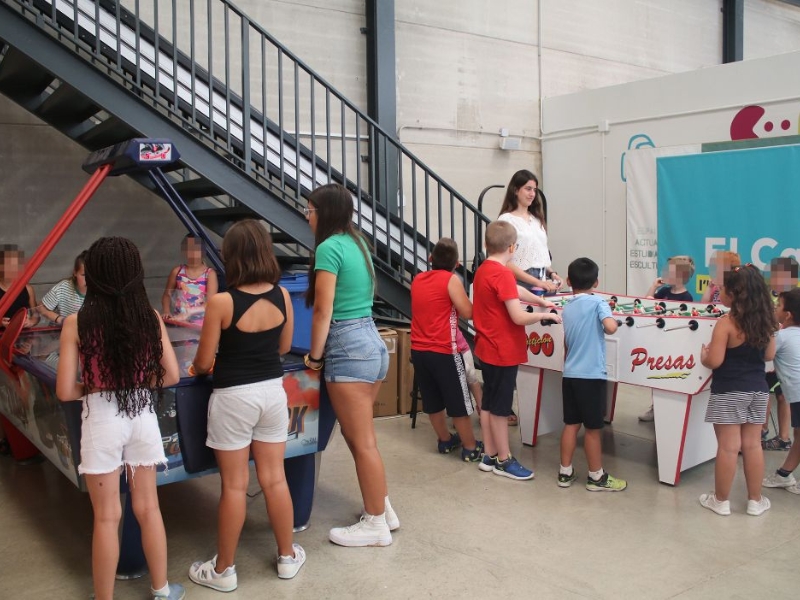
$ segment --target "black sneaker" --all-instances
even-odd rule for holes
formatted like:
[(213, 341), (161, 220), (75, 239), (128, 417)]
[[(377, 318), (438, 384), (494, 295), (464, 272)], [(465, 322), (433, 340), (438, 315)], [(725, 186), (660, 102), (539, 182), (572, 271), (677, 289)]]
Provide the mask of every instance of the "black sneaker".
[(451, 434), (449, 441), (438, 441), (438, 452), (442, 454), (448, 454), (453, 450), (461, 446), (461, 441), (460, 437), (457, 433)]
[(466, 448), (462, 448), (461, 453), (461, 457), (463, 461), (468, 462), (478, 462), (482, 459), (484, 452), (484, 446), (482, 441), (478, 440), (476, 442), (476, 446), (474, 450), (469, 450)]
[(577, 478), (574, 468), (571, 473), (567, 475), (559, 472), (557, 482), (558, 486), (564, 488), (570, 487)]

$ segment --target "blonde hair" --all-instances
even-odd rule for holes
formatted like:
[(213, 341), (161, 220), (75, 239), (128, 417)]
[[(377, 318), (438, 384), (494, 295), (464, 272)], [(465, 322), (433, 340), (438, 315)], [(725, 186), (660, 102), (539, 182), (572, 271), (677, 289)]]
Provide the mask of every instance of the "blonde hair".
[(516, 229), (510, 223), (503, 221), (494, 221), (487, 226), (485, 237), (485, 245), (487, 255), (499, 254), (516, 242), (517, 236)]
[(679, 255), (668, 258), (667, 263), (676, 266), (677, 273), (682, 283), (688, 282), (694, 274), (695, 270), (695, 264), (693, 259), (687, 255)]

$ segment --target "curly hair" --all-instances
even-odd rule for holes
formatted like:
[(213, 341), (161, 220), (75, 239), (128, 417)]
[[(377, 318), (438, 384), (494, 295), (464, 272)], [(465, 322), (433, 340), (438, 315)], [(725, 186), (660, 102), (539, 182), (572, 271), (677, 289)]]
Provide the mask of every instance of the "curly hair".
[[(373, 295), (375, 290), (375, 275), (373, 263), (369, 251), (369, 245), (365, 238), (358, 232), (353, 222), (354, 209), (352, 196), (345, 186), (335, 183), (324, 185), (314, 190), (308, 197), (308, 205), (317, 211), (317, 225), (315, 233), (315, 248), (330, 237), (337, 234), (345, 234), (352, 238), (361, 252), (373, 284), (369, 294)], [(313, 306), (315, 298), (315, 282), (316, 278), (315, 261), (316, 255), (312, 252), (308, 275), (308, 288), (306, 294), (306, 307)]]
[(101, 388), (109, 401), (115, 396), (119, 412), (132, 417), (147, 409), (154, 413), (152, 381), (158, 390), (162, 388), (165, 371), (160, 362), (162, 357), (161, 328), (158, 318), (148, 300), (143, 282), (144, 273), (138, 248), (130, 240), (120, 237), (106, 237), (98, 239), (89, 249), (85, 259), (87, 291), (83, 306), (78, 314), (78, 329), (83, 379), (87, 390)]
[(770, 291), (760, 271), (751, 264), (739, 267), (735, 267), (730, 271), (725, 272), (723, 283), (724, 290), (730, 301), (730, 316), (744, 335), (747, 343), (759, 349), (766, 349), (772, 335), (777, 329), (773, 304)]

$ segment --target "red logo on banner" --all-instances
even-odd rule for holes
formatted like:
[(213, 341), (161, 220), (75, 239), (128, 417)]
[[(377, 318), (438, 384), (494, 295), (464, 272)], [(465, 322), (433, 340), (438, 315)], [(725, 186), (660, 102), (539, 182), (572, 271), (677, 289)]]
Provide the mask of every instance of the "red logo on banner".
[(545, 357), (550, 357), (554, 354), (555, 346), (553, 337), (548, 333), (542, 334), (541, 338), (536, 331), (530, 333), (527, 342), (528, 348), (532, 354), (537, 355), (541, 352)]

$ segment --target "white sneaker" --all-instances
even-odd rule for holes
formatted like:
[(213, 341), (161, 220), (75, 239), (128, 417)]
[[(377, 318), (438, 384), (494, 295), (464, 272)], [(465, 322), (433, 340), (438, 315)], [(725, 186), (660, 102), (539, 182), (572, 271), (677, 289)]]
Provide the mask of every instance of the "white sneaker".
[(784, 488), (787, 491), (794, 494), (800, 495), (800, 486), (796, 482), (794, 485)]
[(747, 509), (747, 514), (753, 516), (760, 516), (765, 512), (770, 509), (771, 505), (769, 499), (762, 495), (760, 500), (757, 501), (753, 500), (748, 500)]
[(770, 488), (787, 488), (793, 486), (797, 483), (792, 473), (786, 477), (783, 477), (775, 472), (764, 478), (762, 482), (762, 486)]
[(731, 513), (729, 500), (721, 501), (717, 500), (714, 491), (706, 494), (701, 494), (699, 498), (700, 504), (719, 515), (724, 516), (729, 516)]
[(332, 528), (329, 534), (330, 541), (341, 546), (352, 547), (377, 546), (389, 546), (392, 542), (392, 536), (386, 521), (385, 513), (380, 515), (364, 514), (357, 523), (348, 527)]
[[(400, 528), (400, 523), (396, 513), (393, 509), (389, 501), (388, 495), (385, 498), (385, 519), (390, 531), (395, 531)], [(367, 516), (366, 510), (362, 508), (361, 517)]]
[(220, 574), (215, 571), (217, 556), (215, 555), (211, 560), (204, 562), (197, 562), (193, 563), (189, 570), (189, 578), (194, 582), (200, 585), (222, 592), (229, 592), (234, 591), (237, 587), (237, 578), (235, 565), (229, 566), (224, 572)]
[(278, 555), (277, 564), (278, 577), (284, 579), (290, 579), (295, 576), (306, 561), (306, 554), (304, 550), (299, 544), (293, 543), (293, 548), (294, 556), (284, 556)]
[(638, 420), (642, 422), (654, 422), (654, 409), (652, 404), (649, 409), (638, 417)]

